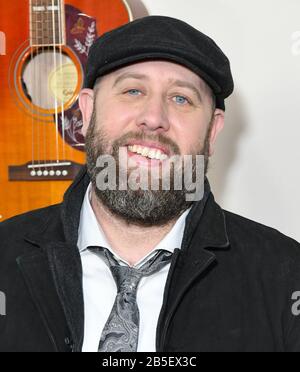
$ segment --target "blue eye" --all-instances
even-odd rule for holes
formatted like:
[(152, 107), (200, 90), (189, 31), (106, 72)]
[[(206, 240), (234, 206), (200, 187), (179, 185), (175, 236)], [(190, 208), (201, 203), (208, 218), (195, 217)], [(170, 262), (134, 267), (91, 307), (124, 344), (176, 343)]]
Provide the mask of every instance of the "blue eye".
[(131, 89), (127, 91), (127, 93), (134, 96), (138, 96), (141, 92), (140, 90), (136, 89)]
[(190, 102), (188, 100), (186, 97), (177, 95), (178, 96), (173, 97), (175, 98), (175, 102), (180, 105), (183, 105)]

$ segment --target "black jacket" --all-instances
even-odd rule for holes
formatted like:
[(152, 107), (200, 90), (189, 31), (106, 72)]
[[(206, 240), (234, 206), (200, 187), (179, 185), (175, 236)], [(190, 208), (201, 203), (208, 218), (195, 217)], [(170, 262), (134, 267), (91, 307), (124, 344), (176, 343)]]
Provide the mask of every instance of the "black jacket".
[[(163, 305), (157, 330), (157, 351), (199, 351), (300, 351), (300, 317), (293, 314), (292, 309), (295, 304), (292, 294), (300, 290), (300, 244), (272, 229), (223, 210), (216, 204), (210, 192), (202, 214), (203, 203), (195, 203), (188, 216), (181, 250), (177, 249), (174, 254), (166, 286)], [(89, 180), (85, 168), (66, 193), (62, 204), (21, 215), (0, 224), (0, 290), (6, 294), (6, 316), (0, 316), (0, 351), (81, 351), (84, 331), (84, 310), (82, 286), (82, 268), (77, 243), (80, 209)]]

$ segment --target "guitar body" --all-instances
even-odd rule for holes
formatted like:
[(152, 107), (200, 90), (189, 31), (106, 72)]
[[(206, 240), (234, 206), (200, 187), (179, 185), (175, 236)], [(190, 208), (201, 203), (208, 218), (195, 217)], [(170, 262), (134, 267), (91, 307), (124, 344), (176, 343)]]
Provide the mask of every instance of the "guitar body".
[[(117, 0), (66, 0), (62, 6), (64, 10), (65, 44), (61, 45), (46, 46), (32, 45), (29, 28), (32, 18), (29, 11), (29, 1), (10, 2), (5, 0), (0, 0), (0, 29), (6, 35), (6, 55), (0, 57), (0, 106), (1, 110), (0, 161), (0, 221), (30, 210), (61, 202), (63, 194), (77, 173), (81, 164), (85, 163), (84, 142), (81, 133), (82, 122), (77, 100), (83, 81), (83, 74), (89, 49), (96, 37), (131, 20), (131, 15), (126, 2)], [(45, 33), (44, 26), (48, 23), (43, 20), (40, 32)], [(35, 35), (37, 42), (40, 36)]]

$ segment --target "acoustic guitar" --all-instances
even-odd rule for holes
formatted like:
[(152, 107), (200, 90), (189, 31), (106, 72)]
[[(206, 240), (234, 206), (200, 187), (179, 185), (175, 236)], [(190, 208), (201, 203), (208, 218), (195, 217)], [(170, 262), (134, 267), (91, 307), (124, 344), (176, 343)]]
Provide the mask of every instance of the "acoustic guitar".
[(0, 150), (0, 222), (19, 213), (61, 202), (63, 194), (85, 161), (84, 140), (81, 133), (82, 119), (77, 100), (83, 83), (85, 67), (89, 50), (95, 39), (103, 33), (128, 22), (133, 19), (127, 1), (113, 0), (42, 0), (14, 1), (0, 0), (0, 29), (6, 40), (6, 55), (0, 55), (0, 97), (1, 119)]

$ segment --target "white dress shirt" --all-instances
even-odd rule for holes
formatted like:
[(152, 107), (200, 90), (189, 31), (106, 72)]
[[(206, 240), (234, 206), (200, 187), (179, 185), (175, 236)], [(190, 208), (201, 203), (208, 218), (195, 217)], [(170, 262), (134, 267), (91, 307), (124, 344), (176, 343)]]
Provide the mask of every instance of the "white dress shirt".
[[(129, 264), (115, 253), (108, 242), (91, 206), (91, 183), (86, 193), (82, 207), (79, 227), (78, 244), (82, 261), (83, 273), (83, 289), (85, 318), (84, 323), (84, 333), (83, 352), (97, 352), (102, 331), (109, 316), (113, 306), (117, 292), (117, 288), (113, 277), (109, 268), (100, 255), (99, 256), (86, 248), (90, 246), (99, 246), (104, 247), (110, 250), (121, 265)], [(163, 296), (168, 273), (170, 267), (170, 263), (161, 270), (148, 277), (143, 277), (139, 284), (137, 294), (137, 302), (140, 314), (140, 323), (139, 330), (138, 351), (145, 352), (156, 352), (156, 330), (159, 316), (163, 301)], [(172, 252), (177, 248), (181, 248), (185, 225), (186, 218), (191, 208), (190, 208), (181, 215), (172, 229), (154, 249), (134, 266), (139, 267), (153, 256), (157, 250), (163, 249)]]

